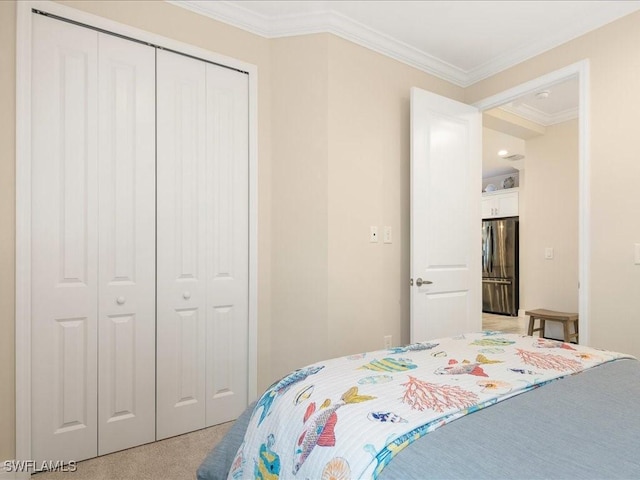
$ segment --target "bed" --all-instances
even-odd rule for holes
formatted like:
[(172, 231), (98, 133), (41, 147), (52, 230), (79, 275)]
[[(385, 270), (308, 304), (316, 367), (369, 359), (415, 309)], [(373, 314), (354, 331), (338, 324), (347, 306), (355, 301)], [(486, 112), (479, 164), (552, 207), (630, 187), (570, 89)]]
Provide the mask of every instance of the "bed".
[[(405, 369), (382, 363), (380, 359), (394, 359), (406, 365), (424, 359), (428, 364), (426, 369), (439, 375), (432, 378), (454, 381), (455, 386), (481, 385), (492, 393), (473, 406), (443, 412), (426, 420), (430, 427), (416, 436), (416, 427), (404, 419), (429, 413), (406, 405), (396, 413), (373, 411), (360, 427), (353, 426), (345, 416), (339, 419), (354, 435), (347, 440), (345, 431), (334, 433), (362, 454), (370, 444), (370, 429), (380, 423), (380, 418), (372, 419), (371, 414), (397, 415), (396, 422), (389, 416), (383, 421), (395, 428), (407, 427), (401, 448), (395, 449), (383, 466), (366, 474), (364, 478), (397, 479), (452, 478), (594, 478), (640, 478), (640, 409), (640, 364), (633, 357), (525, 336), (484, 332), (428, 342), (396, 349), (345, 357), (336, 362), (343, 365), (374, 365), (378, 370), (359, 367), (346, 369), (362, 380), (386, 376), (401, 377), (406, 392), (407, 378), (421, 377), (419, 369)], [(287, 387), (281, 395), (270, 395), (277, 383), (243, 413), (225, 437), (209, 454), (198, 469), (198, 480), (238, 478), (357, 478), (361, 474), (337, 469), (332, 473), (310, 464), (312, 459), (329, 466), (321, 457), (332, 449), (320, 441), (307, 457), (309, 463), (301, 466), (284, 457), (290, 447), (278, 450), (283, 457), (271, 471), (264, 471), (264, 460), (277, 451), (274, 438), (257, 435), (260, 452), (239, 456), (260, 424), (266, 426), (270, 421), (283, 430), (297, 431), (318, 412), (332, 407), (320, 403), (326, 395), (319, 387), (322, 375), (339, 389), (343, 387), (329, 371), (329, 363), (322, 362), (297, 371), (286, 377), (293, 386)], [(588, 359), (583, 368), (546, 368), (544, 363), (526, 358), (528, 364), (513, 366), (504, 360), (512, 354), (503, 344), (514, 341), (514, 351), (523, 352), (522, 345), (530, 345), (527, 351), (548, 363), (548, 359)], [(386, 391), (397, 406), (401, 396), (392, 387), (393, 383), (374, 383), (360, 382), (359, 406), (374, 405), (375, 401), (364, 397), (381, 398)], [(508, 390), (504, 384), (516, 384), (515, 378), (527, 379), (526, 387)], [(500, 370), (509, 370), (509, 381), (495, 380)], [(456, 341), (469, 351), (449, 348), (447, 342)], [(299, 452), (305, 446), (302, 435), (294, 444)], [(340, 416), (358, 408), (343, 406)], [(348, 458), (345, 446), (335, 458)], [(549, 369), (550, 376), (540, 375), (538, 383), (531, 379)], [(277, 413), (278, 401), (282, 404), (282, 413)], [(389, 436), (388, 443), (393, 445), (394, 437)], [(275, 438), (284, 438), (279, 430)], [(245, 469), (237, 469), (242, 460)]]

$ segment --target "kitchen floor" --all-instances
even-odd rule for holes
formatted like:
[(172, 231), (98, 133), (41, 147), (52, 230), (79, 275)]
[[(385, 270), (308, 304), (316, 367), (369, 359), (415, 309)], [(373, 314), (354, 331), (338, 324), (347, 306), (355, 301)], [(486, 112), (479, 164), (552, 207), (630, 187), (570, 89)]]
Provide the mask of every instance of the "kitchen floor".
[(516, 317), (486, 313), (483, 312), (483, 330), (497, 330), (509, 333), (527, 334), (528, 326), (528, 317)]

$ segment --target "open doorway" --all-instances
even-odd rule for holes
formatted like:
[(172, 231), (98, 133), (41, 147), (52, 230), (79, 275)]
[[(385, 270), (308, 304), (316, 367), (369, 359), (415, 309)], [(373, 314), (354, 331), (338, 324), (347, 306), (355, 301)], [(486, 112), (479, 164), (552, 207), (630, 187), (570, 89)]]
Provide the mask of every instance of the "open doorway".
[[(588, 247), (586, 205), (588, 185), (588, 158), (586, 146), (587, 119), (586, 115), (587, 64), (583, 62), (535, 80), (476, 104), (483, 112), (483, 203), (498, 205), (496, 199), (515, 195), (518, 206), (507, 208), (483, 208), (483, 218), (518, 218), (517, 263), (517, 276), (513, 281), (518, 284), (516, 298), (517, 310), (500, 311), (495, 305), (483, 304), (483, 317), (483, 328), (524, 333), (529, 321), (524, 316), (524, 311), (541, 308), (559, 311), (580, 313), (581, 343), (587, 343), (588, 315), (585, 306), (587, 280), (586, 255)], [(544, 336), (562, 339), (561, 324), (547, 323)], [(502, 285), (502, 298), (507, 289)]]

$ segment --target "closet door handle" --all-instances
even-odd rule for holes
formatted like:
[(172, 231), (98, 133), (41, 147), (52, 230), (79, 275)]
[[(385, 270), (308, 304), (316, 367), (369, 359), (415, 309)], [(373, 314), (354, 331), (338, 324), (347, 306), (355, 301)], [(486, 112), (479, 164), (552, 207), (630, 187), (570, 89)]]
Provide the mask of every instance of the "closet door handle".
[(189, 291), (185, 291), (183, 294), (183, 297), (185, 300), (189, 300), (191, 297), (191, 293)]
[(123, 305), (126, 301), (125, 297), (121, 296), (117, 297), (116, 301), (118, 305)]

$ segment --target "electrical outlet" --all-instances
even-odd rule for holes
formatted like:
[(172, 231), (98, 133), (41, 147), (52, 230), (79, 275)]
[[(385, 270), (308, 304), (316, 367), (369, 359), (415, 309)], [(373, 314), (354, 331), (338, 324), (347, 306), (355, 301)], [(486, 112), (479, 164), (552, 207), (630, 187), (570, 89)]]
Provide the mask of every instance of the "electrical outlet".
[(378, 241), (378, 227), (376, 226), (371, 226), (370, 229), (370, 242), (373, 243), (377, 243)]
[(392, 347), (392, 335), (387, 335), (383, 337), (384, 344), (384, 348), (387, 349), (393, 348)]

